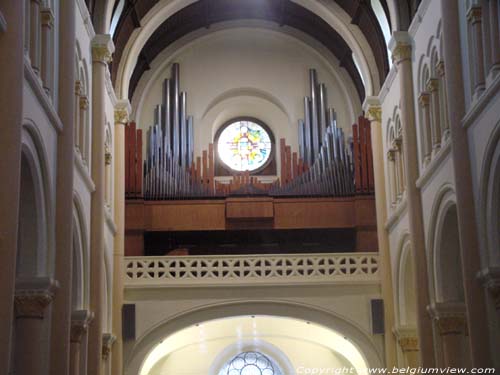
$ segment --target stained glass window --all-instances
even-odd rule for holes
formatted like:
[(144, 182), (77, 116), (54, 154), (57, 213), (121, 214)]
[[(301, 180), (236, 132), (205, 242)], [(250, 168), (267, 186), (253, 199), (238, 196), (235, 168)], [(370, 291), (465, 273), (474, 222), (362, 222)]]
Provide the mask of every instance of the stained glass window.
[(271, 135), (265, 130), (263, 126), (250, 120), (238, 120), (226, 126), (220, 133), (217, 143), (218, 156), (223, 163), (230, 168), (237, 171), (254, 171), (262, 167), (268, 162), (271, 155), (272, 147)]
[(220, 370), (218, 375), (283, 375), (283, 373), (274, 361), (261, 353), (252, 351), (242, 352), (234, 357)]

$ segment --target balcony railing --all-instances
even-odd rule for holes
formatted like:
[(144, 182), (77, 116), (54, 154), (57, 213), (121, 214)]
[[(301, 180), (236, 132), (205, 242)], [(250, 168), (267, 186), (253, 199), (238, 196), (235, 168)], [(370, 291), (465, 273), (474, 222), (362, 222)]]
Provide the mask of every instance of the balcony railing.
[(124, 261), (125, 269), (125, 287), (162, 287), (234, 285), (325, 284), (348, 283), (378, 283), (379, 276), (378, 253), (337, 253), (335, 254), (300, 254), (278, 255), (212, 256), (174, 256), (152, 257), (126, 257)]

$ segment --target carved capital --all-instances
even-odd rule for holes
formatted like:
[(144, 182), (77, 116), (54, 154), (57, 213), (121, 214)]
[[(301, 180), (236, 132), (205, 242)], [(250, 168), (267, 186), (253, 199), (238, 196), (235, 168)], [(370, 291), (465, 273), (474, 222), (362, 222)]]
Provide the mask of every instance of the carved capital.
[(79, 105), (81, 110), (85, 111), (86, 110), (87, 110), (89, 105), (89, 101), (87, 97), (85, 96), (80, 96)]
[(433, 92), (438, 91), (439, 87), (439, 83), (438, 79), (432, 78), (431, 78), (427, 81), (426, 85), (426, 89), (430, 92)]
[(106, 34), (96, 35), (92, 43), (92, 56), (93, 62), (99, 62), (105, 64), (107, 64), (112, 61), (112, 55), (114, 51), (114, 46), (110, 35)]
[(45, 8), (41, 10), (41, 23), (43, 27), (53, 28), (54, 24), (54, 15), (51, 9), (49, 8)]
[(16, 281), (15, 304), (16, 318), (22, 318), (43, 319), (45, 311), (48, 306), (52, 301), (56, 290), (58, 286), (57, 282), (48, 278), (35, 278), (31, 279), (22, 279)]
[(419, 96), (418, 99), (419, 103), (422, 107), (426, 107), (429, 105), (430, 99), (430, 94), (426, 92), (422, 92)]
[(83, 336), (87, 331), (88, 327), (94, 316), (93, 313), (86, 310), (77, 310), (72, 313), (71, 325), (70, 334), (70, 341), (73, 343), (80, 343)]
[(388, 159), (390, 162), (394, 162), (395, 161), (395, 157), (396, 153), (397, 150), (393, 148), (392, 148), (388, 150), (387, 155)]
[(447, 316), (435, 317), (436, 326), (440, 335), (442, 336), (449, 335), (454, 335), (465, 334), (467, 330), (467, 325), (466, 320), (464, 315), (458, 315), (454, 316), (451, 315)]
[(367, 111), (366, 114), (367, 118), (372, 122), (381, 122), (381, 107), (379, 106), (370, 106)]
[(105, 152), (105, 165), (111, 165), (112, 160), (112, 156), (111, 152), (107, 151), (109, 152)]
[(418, 337), (414, 336), (403, 336), (398, 339), (398, 342), (403, 352), (414, 352), (419, 351)]
[(444, 77), (445, 75), (445, 67), (444, 62), (445, 61), (441, 60), (437, 62), (436, 66), (436, 70), (438, 74), (440, 77)]
[(116, 124), (127, 124), (128, 122), (128, 111), (124, 108), (117, 108), (114, 113), (115, 123)]
[(473, 24), (479, 22), (481, 22), (482, 15), (482, 11), (481, 6), (477, 5), (470, 7), (467, 12), (467, 20)]
[(115, 342), (116, 338), (117, 337), (112, 334), (108, 333), (104, 333), (102, 339), (102, 356), (103, 360), (107, 360), (111, 351), (113, 343)]
[(82, 94), (82, 88), (83, 86), (81, 81), (77, 80), (75, 82), (75, 94), (79, 96), (80, 95)]
[(411, 45), (403, 43), (398, 42), (394, 48), (392, 52), (392, 59), (393, 63), (397, 63), (402, 62), (402, 61), (411, 59), (412, 48)]

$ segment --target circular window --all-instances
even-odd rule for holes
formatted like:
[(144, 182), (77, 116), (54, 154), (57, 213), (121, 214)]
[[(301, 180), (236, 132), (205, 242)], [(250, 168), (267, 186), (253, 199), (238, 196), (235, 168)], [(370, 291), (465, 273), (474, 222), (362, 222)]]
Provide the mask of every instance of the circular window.
[(254, 119), (242, 118), (244, 119), (236, 119), (231, 121), (221, 128), (216, 141), (218, 157), (221, 162), (230, 169), (237, 171), (256, 171), (266, 166), (271, 159), (273, 141), (272, 140), (272, 135), (265, 125)]
[(220, 371), (218, 375), (282, 375), (282, 372), (274, 361), (261, 353), (252, 351), (242, 352), (231, 359)]

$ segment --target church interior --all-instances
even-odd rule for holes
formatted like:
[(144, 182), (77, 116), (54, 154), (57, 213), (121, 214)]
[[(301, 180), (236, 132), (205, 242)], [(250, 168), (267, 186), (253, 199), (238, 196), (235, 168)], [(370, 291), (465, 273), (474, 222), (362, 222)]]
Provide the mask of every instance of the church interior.
[(432, 369), (464, 369), (470, 373), (493, 373), (500, 368), (500, 59), (500, 1), (491, 0), (0, 0), (0, 181), (0, 332), (0, 374), (24, 375), (242, 375), (367, 374), (376, 369), (393, 373)]

